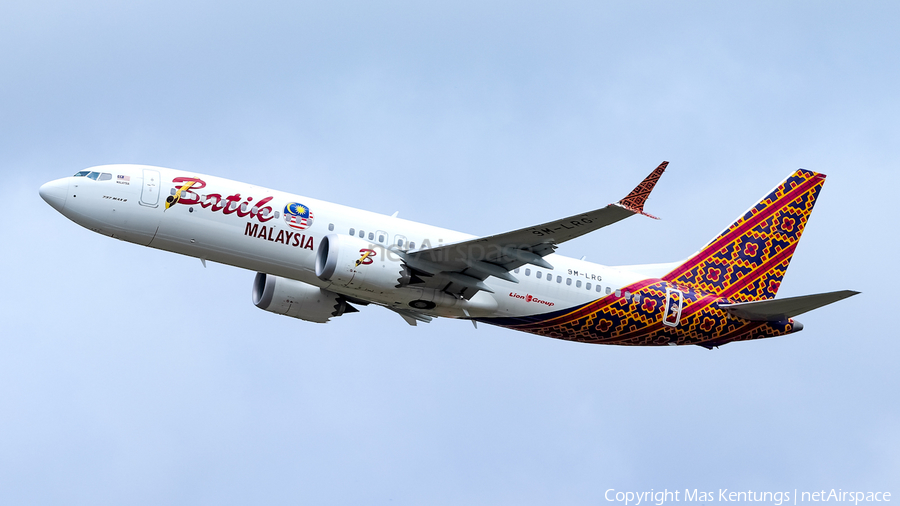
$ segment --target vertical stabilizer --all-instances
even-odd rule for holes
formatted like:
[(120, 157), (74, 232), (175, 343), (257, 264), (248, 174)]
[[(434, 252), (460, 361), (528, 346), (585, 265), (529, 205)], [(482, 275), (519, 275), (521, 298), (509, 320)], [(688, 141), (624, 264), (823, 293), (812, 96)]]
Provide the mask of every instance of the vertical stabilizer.
[(770, 193), (700, 251), (681, 265), (662, 278), (667, 281), (688, 286), (737, 301), (747, 302), (774, 298), (824, 182), (826, 175), (800, 169), (791, 175)]

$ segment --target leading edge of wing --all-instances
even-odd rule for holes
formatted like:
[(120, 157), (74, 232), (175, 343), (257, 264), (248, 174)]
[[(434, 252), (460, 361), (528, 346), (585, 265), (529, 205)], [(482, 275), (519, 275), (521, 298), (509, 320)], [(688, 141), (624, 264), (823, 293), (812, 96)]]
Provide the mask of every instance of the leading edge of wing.
[(643, 211), (643, 206), (668, 164), (665, 160), (655, 169), (627, 196), (620, 201), (592, 211), (545, 223), (512, 231), (408, 253), (411, 257), (445, 264), (448, 271), (456, 271), (474, 261), (485, 261), (505, 267), (510, 270), (526, 263), (535, 263), (529, 261), (515, 250), (530, 252), (540, 257), (552, 253), (556, 245), (576, 238), (609, 225), (636, 214), (641, 214), (657, 219)]

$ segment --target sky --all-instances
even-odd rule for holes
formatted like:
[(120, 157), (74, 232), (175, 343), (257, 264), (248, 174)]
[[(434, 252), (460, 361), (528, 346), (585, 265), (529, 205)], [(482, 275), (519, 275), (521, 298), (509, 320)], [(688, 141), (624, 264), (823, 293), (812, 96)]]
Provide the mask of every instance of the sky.
[[(895, 324), (897, 228), (894, 198), (900, 129), (898, 5), (890, 2), (414, 2), (40, 1), (0, 3), (0, 196), (7, 210), (0, 224), (0, 504), (492, 504), (607, 504), (607, 490), (885, 491), (900, 495), (900, 345)], [(502, 232), (601, 207), (621, 198), (664, 159), (671, 163), (645, 208), (661, 221), (636, 217), (564, 244), (559, 253), (608, 265), (666, 262), (687, 258), (798, 167), (829, 175), (778, 296), (853, 289), (863, 294), (799, 317), (806, 329), (793, 336), (733, 344), (711, 351), (698, 347), (629, 348), (572, 343), (450, 319), (410, 328), (398, 315), (372, 305), (322, 326), (261, 311), (249, 301), (254, 273), (112, 240), (71, 223), (39, 199), (40, 184), (94, 165), (135, 162), (215, 175), (480, 235)]]

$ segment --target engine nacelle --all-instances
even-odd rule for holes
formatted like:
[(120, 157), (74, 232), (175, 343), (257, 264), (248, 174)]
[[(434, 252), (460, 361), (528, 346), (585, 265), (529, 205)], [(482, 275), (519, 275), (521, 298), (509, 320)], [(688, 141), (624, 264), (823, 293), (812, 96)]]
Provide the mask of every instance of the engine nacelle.
[(347, 312), (356, 312), (357, 310), (348, 304), (339, 294), (302, 282), (261, 273), (257, 273), (253, 286), (252, 295), (252, 301), (258, 308), (271, 312), (317, 323), (325, 323), (332, 317), (339, 316)]
[(392, 291), (409, 283), (410, 277), (409, 271), (399, 258), (383, 247), (352, 236), (340, 234), (330, 234), (321, 239), (316, 258), (316, 275), (321, 279), (332, 283), (336, 286), (364, 290), (381, 294)]

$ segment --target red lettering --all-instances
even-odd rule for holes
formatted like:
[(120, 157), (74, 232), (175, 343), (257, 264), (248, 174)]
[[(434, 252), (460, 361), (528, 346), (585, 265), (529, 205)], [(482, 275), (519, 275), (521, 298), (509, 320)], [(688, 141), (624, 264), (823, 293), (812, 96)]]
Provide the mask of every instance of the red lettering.
[[(237, 207), (236, 214), (240, 217), (245, 217), (251, 214), (252, 213), (252, 209), (250, 209), (250, 206), (249, 201), (253, 199), (251, 198), (247, 198), (248, 202), (246, 202)], [(243, 211), (243, 206), (247, 206), (247, 211)]]
[(310, 236), (306, 245), (305, 244), (305, 249), (313, 250), (314, 249), (313, 244), (313, 238), (314, 237)]
[[(271, 196), (262, 199), (253, 207), (253, 197), (247, 197), (244, 203), (247, 207), (246, 212), (241, 207), (241, 197), (240, 193), (223, 198), (222, 194), (212, 193), (202, 197), (194, 191), (207, 187), (207, 183), (201, 179), (188, 177), (177, 177), (172, 180), (176, 191), (183, 187), (185, 183), (192, 182), (194, 183), (189, 190), (183, 191), (177, 204), (194, 205), (198, 204), (205, 209), (210, 209), (214, 212), (221, 211), (225, 214), (236, 214), (240, 217), (247, 217), (254, 218), (263, 223), (274, 219), (274, 211), (272, 207), (266, 205), (275, 198)], [(285, 242), (287, 244), (291, 241), (289, 236)]]
[(215, 211), (221, 210), (221, 206), (220, 208), (219, 205), (222, 201), (222, 196), (219, 194), (209, 194), (203, 202), (200, 203), (201, 207), (206, 208), (212, 206), (212, 210)]
[(200, 196), (192, 191), (206, 187), (206, 183), (202, 180), (197, 178), (177, 177), (172, 182), (178, 184), (178, 189), (180, 189), (185, 183), (192, 182), (194, 183), (189, 191), (183, 192), (178, 203), (188, 205), (194, 205), (200, 203)]
[(265, 222), (270, 220), (274, 218), (274, 213), (273, 209), (269, 206), (262, 207), (274, 198), (270, 196), (265, 198), (258, 202), (257, 207), (259, 208), (256, 218), (261, 222)]
[(241, 195), (239, 194), (232, 195), (225, 198), (226, 203), (222, 212), (227, 215), (235, 213), (238, 209), (238, 203), (241, 199)]
[(302, 244), (304, 239), (305, 239), (305, 235), (302, 235), (298, 233), (294, 235), (294, 241), (293, 245), (294, 247), (298, 247)]
[(256, 238), (261, 238), (266, 239), (267, 237), (267, 227), (265, 226), (261, 226), (260, 229), (259, 233)]
[(275, 242), (279, 242), (283, 244), (287, 244), (285, 242), (284, 235), (284, 231), (282, 230), (280, 230), (275, 240)]

